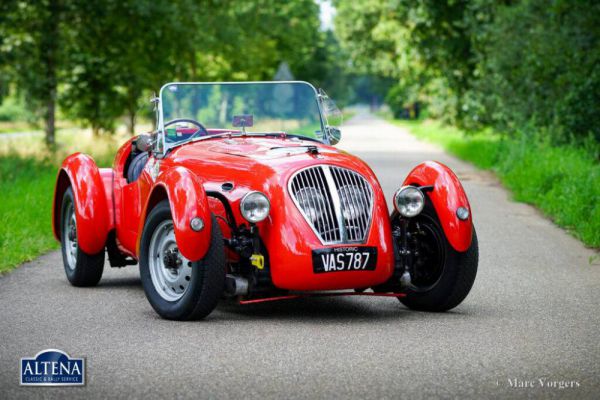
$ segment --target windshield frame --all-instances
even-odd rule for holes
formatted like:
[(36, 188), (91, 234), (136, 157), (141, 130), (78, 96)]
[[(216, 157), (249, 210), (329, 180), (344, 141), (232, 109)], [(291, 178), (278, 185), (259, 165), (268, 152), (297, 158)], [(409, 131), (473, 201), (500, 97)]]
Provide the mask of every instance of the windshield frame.
[[(157, 107), (158, 111), (157, 116), (158, 120), (156, 126), (157, 139), (155, 143), (155, 153), (160, 156), (164, 156), (169, 150), (184, 144), (200, 140), (213, 138), (218, 138), (223, 136), (223, 134), (218, 134), (179, 141), (174, 143), (167, 143), (165, 136), (163, 105), (163, 91), (171, 85), (230, 85), (274, 84), (301, 84), (309, 86), (313, 91), (319, 114), (319, 121), (321, 126), (322, 140), (306, 137), (307, 140), (318, 141), (322, 143), (329, 144), (329, 137), (325, 120), (323, 113), (321, 96), (318, 90), (311, 84), (305, 81), (291, 80), (293, 81), (243, 81), (237, 82), (233, 81), (215, 82), (170, 82), (163, 85), (160, 90), (157, 102)], [(255, 133), (249, 132), (242, 135), (237, 133), (232, 134), (235, 136), (259, 136), (266, 137), (265, 133), (272, 133), (270, 132), (259, 132)], [(303, 137), (298, 135), (290, 134), (290, 136)]]

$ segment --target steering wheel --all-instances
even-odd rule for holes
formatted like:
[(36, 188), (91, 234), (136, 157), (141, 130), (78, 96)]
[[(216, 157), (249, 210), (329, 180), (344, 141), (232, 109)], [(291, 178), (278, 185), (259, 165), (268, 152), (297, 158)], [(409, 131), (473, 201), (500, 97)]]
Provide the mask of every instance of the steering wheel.
[(165, 128), (176, 123), (183, 122), (190, 123), (198, 127), (198, 130), (191, 135), (187, 140), (191, 139), (195, 137), (200, 133), (203, 133), (203, 135), (209, 135), (209, 133), (207, 129), (199, 122), (195, 120), (191, 119), (188, 119), (180, 118), (178, 119), (174, 119), (164, 124)]

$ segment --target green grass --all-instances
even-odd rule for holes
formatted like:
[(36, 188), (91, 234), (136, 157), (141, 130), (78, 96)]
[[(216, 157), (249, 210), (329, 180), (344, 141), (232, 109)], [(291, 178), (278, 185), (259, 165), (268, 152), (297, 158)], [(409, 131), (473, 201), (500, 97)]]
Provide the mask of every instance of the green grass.
[(39, 161), (32, 158), (24, 158), (17, 156), (6, 156), (0, 158), (0, 189), (3, 199), (0, 203), (0, 224), (2, 228), (0, 232), (0, 273), (24, 261), (29, 260), (45, 252), (58, 246), (51, 233), (51, 212), (53, 191), (57, 168), (51, 163), (47, 161)]
[[(44, 132), (43, 126), (40, 124), (34, 124), (24, 121), (0, 121), (0, 134), (4, 133), (27, 132), (37, 132), (42, 135)], [(57, 131), (65, 129), (71, 129), (75, 128), (75, 125), (69, 121), (62, 120), (57, 122), (56, 127)]]
[(495, 171), (505, 186), (513, 192), (515, 200), (534, 205), (561, 227), (565, 228), (590, 247), (600, 248), (600, 164), (588, 150), (571, 146), (553, 146), (546, 142), (524, 136), (516, 138), (507, 138), (490, 131), (467, 134), (456, 128), (446, 126), (434, 121), (393, 121), (399, 125), (409, 129), (416, 137), (438, 144), (450, 153), (481, 168)]
[[(110, 166), (118, 142), (122, 142), (123, 138), (107, 138), (95, 139), (83, 134), (60, 137), (60, 149), (54, 152), (45, 151), (40, 139), (29, 138), (16, 141), (0, 141), (0, 192), (2, 196), (0, 203), (0, 274), (9, 270), (25, 261), (30, 260), (50, 250), (58, 248), (58, 244), (53, 237), (51, 224), (53, 195), (56, 176), (59, 166), (66, 155), (79, 150), (92, 155), (100, 166)], [(15, 143), (19, 143), (18, 148)]]

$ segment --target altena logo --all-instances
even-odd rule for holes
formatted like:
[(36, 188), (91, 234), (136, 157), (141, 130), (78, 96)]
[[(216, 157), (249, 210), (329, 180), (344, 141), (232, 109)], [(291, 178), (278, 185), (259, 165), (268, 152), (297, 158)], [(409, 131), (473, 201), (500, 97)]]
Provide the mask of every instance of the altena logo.
[(47, 349), (36, 354), (34, 358), (21, 358), (21, 377), (20, 381), (21, 385), (57, 386), (60, 385), (85, 385), (85, 363), (83, 358), (72, 358), (66, 353), (60, 350), (52, 349)]

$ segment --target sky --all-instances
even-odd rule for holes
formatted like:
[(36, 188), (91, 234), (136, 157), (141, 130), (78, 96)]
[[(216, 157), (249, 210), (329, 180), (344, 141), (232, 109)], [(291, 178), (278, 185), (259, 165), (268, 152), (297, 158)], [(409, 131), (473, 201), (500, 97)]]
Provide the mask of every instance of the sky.
[(319, 3), (320, 9), (321, 29), (326, 30), (333, 29), (333, 18), (335, 14), (335, 9), (332, 4), (330, 0), (317, 0), (318, 5)]

